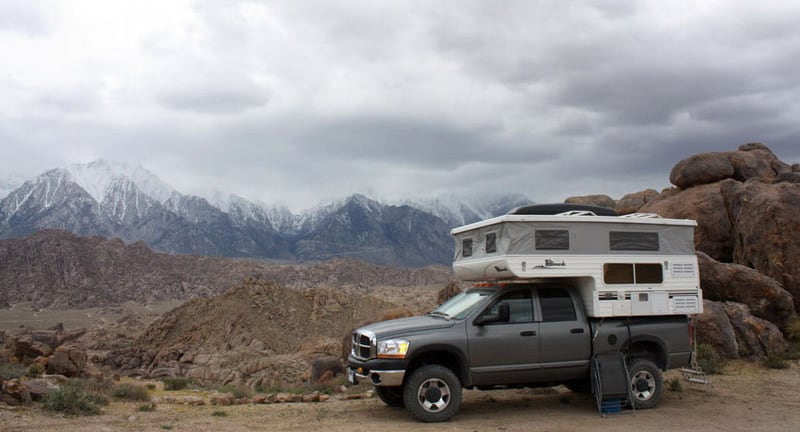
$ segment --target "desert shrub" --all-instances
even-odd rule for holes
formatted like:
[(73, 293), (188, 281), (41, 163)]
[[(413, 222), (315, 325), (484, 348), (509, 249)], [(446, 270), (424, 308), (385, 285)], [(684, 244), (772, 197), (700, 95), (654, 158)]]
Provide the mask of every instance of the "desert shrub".
[(112, 396), (117, 399), (131, 401), (149, 401), (150, 397), (146, 388), (138, 385), (127, 383), (122, 383), (114, 386), (112, 390)]
[(141, 412), (151, 412), (155, 411), (157, 405), (153, 402), (149, 402), (144, 404), (143, 404), (138, 407), (137, 410)]
[(239, 399), (251, 396), (251, 391), (247, 388), (230, 384), (224, 385), (215, 389), (221, 393), (230, 393), (234, 398)]
[(164, 389), (169, 391), (180, 390), (187, 388), (191, 383), (191, 379), (184, 377), (170, 377), (162, 379), (164, 385)]
[(43, 408), (48, 410), (60, 412), (70, 415), (94, 415), (99, 414), (101, 405), (108, 405), (108, 399), (103, 395), (87, 389), (84, 382), (77, 380), (72, 380), (63, 384), (59, 389), (49, 393), (43, 399)]
[(673, 378), (675, 379), (668, 380), (667, 383), (667, 387), (670, 391), (674, 392), (679, 393), (683, 392), (683, 386), (681, 382), (680, 378)]
[(786, 328), (785, 335), (790, 341), (800, 342), (800, 318), (796, 317), (791, 319)]
[(33, 378), (38, 377), (44, 373), (46, 368), (42, 365), (38, 363), (32, 363), (28, 368), (26, 374), (29, 377)]
[(149, 390), (155, 390), (157, 388), (156, 384), (152, 383), (147, 383), (145, 387)]
[(765, 367), (773, 369), (788, 369), (789, 365), (785, 358), (782, 354), (770, 352), (763, 360), (762, 363)]
[(702, 369), (705, 372), (709, 374), (717, 374), (721, 373), (726, 363), (724, 358), (721, 357), (710, 344), (697, 344), (697, 360), (698, 364)]
[(0, 376), (4, 379), (16, 379), (20, 378), (25, 375), (27, 371), (26, 367), (22, 364), (18, 363), (6, 363), (1, 365), (0, 366)]
[(106, 380), (72, 378), (65, 385), (77, 387), (93, 395), (101, 396), (106, 399), (106, 405), (107, 403), (107, 397), (111, 395), (113, 386), (113, 382)]

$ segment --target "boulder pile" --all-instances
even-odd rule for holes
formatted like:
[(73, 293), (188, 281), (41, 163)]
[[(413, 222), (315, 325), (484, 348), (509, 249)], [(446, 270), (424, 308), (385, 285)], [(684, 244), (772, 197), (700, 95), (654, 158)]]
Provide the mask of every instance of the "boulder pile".
[(248, 279), (241, 285), (211, 299), (194, 299), (167, 313), (145, 330), (132, 347), (109, 352), (104, 363), (126, 375), (154, 378), (173, 376), (187, 376), (201, 383), (245, 385), (251, 389), (308, 382), (313, 368), (318, 381), (326, 371), (335, 376), (342, 368), (328, 367), (320, 369), (321, 359), (338, 358), (342, 352), (341, 335), (350, 330), (355, 323), (377, 320), (385, 311), (397, 307), (369, 296), (354, 296), (328, 289), (312, 289), (301, 291), (254, 279)]
[(800, 215), (800, 164), (791, 166), (781, 161), (762, 143), (751, 143), (740, 146), (737, 151), (696, 154), (681, 161), (671, 170), (670, 181), (675, 186), (659, 193), (649, 190), (627, 195), (615, 203), (618, 214), (641, 213), (656, 213), (663, 217), (694, 219), (698, 224), (695, 233), (695, 244), (699, 257), (701, 284), (706, 299), (705, 312), (698, 320), (698, 340), (712, 345), (728, 357), (761, 356), (784, 351), (787, 346), (782, 333), (797, 316), (796, 312), (800, 307)]

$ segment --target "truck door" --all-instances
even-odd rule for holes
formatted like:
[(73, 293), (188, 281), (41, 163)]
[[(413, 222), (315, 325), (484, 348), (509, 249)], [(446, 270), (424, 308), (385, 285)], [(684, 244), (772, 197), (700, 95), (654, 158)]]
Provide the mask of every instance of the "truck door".
[(569, 291), (563, 287), (539, 287), (536, 291), (537, 303), (541, 318), (539, 325), (540, 333), (539, 338), (540, 348), (539, 357), (542, 375), (557, 381), (575, 379), (586, 377), (589, 369), (589, 358), (591, 354), (590, 335), (590, 327), (582, 311), (577, 310), (576, 306), (581, 307), (580, 301), (572, 297)]
[(467, 323), (467, 329), (470, 363), (470, 370), (474, 385), (498, 385), (530, 382), (537, 367), (539, 348), (538, 326), (534, 312), (531, 287), (511, 290), (503, 294), (492, 304), (481, 312), (477, 317), (497, 315), (503, 304), (509, 305), (509, 319), (504, 322), (494, 322), (481, 325), (475, 324), (475, 320)]

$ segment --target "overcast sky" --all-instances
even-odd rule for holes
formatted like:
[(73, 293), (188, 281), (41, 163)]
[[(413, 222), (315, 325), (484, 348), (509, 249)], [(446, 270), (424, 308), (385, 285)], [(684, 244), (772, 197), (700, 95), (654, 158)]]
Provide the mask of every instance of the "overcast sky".
[(744, 142), (763, 141), (786, 163), (800, 162), (800, 2), (792, 1), (365, 1), (65, 1), (2, 0), (0, 12), (0, 178), (34, 176), (47, 169), (102, 158), (142, 165), (182, 192), (204, 194), (215, 188), (269, 203), (282, 202), (297, 210), (359, 191), (387, 199), (445, 194), (522, 193), (539, 202), (562, 201), (566, 196), (605, 193), (615, 198), (644, 188), (666, 188), (671, 167), (693, 153), (732, 150)]

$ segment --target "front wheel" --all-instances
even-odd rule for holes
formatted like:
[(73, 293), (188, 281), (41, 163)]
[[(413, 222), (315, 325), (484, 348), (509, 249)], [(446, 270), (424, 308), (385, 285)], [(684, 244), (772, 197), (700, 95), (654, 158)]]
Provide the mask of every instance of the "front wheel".
[(462, 387), (460, 381), (450, 369), (440, 365), (425, 365), (414, 371), (407, 380), (404, 386), (404, 401), (407, 409), (419, 420), (423, 422), (443, 422), (448, 420), (457, 412), (460, 407), (462, 396)]
[(403, 407), (405, 406), (404, 402), (403, 387), (390, 387), (376, 386), (375, 391), (376, 395), (389, 407)]
[(663, 377), (661, 371), (651, 360), (643, 358), (636, 358), (631, 360), (628, 366), (631, 385), (631, 395), (635, 409), (645, 409), (654, 408), (662, 398), (664, 389)]

